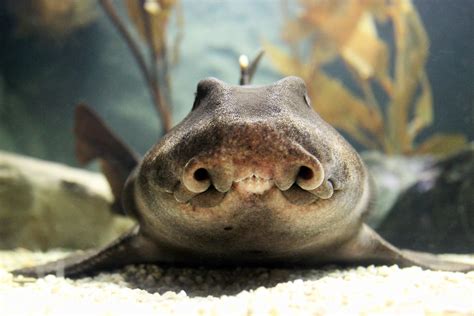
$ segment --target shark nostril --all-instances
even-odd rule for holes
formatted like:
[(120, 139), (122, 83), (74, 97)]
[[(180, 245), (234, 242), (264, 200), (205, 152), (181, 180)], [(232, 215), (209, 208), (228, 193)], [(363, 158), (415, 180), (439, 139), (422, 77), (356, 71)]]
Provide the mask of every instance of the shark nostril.
[(300, 166), (297, 173), (296, 182), (301, 189), (309, 191), (316, 189), (323, 182), (324, 178), (324, 171), (321, 164), (317, 159), (313, 159), (313, 160)]
[(186, 189), (191, 192), (196, 193), (200, 193), (205, 191), (211, 186), (211, 182), (210, 175), (207, 169), (203, 167), (202, 163), (201, 163), (195, 159), (191, 159), (184, 168), (182, 178), (182, 182)]
[(277, 168), (275, 172), (274, 178), (275, 184), (280, 190), (285, 191), (289, 189), (295, 182), (297, 177), (298, 177), (299, 167), (296, 163), (295, 165), (290, 165), (285, 167)]
[(306, 166), (301, 166), (298, 173), (298, 177), (305, 180), (310, 180), (314, 177), (314, 173), (312, 169)]
[(194, 175), (193, 176), (196, 181), (205, 181), (210, 179), (210, 177), (208, 171), (204, 168), (198, 168), (194, 173)]

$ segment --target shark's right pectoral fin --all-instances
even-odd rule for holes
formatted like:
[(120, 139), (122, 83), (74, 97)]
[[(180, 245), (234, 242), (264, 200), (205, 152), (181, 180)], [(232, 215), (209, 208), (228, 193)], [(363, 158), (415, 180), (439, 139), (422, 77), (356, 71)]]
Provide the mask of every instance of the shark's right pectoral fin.
[(352, 239), (340, 247), (335, 254), (337, 260), (348, 263), (377, 264), (397, 264), (401, 266), (417, 266), (433, 270), (453, 271), (466, 272), (474, 270), (474, 264), (448, 260), (444, 259), (438, 255), (428, 253), (424, 253), (410, 250), (403, 250), (399, 249), (385, 240), (368, 226), (364, 224), (358, 234)]
[(124, 266), (128, 264), (153, 262), (157, 259), (156, 256), (157, 252), (153, 244), (145, 237), (141, 235), (137, 226), (128, 233), (101, 249), (97, 250), (91, 250), (77, 253), (62, 259), (37, 266), (18, 269), (11, 272), (11, 274), (35, 277), (40, 277), (51, 274), (68, 277), (76, 277), (84, 275), (90, 275), (101, 271), (108, 270)]

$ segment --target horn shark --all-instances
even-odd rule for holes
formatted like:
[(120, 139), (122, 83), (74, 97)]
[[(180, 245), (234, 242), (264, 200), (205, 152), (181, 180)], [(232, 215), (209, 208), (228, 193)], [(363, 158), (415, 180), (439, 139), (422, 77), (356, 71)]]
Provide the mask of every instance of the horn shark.
[(191, 112), (146, 153), (142, 160), (113, 134), (93, 110), (84, 105), (77, 106), (75, 116), (76, 151), (79, 161), (85, 163), (98, 158), (115, 197), (114, 209), (134, 218), (137, 224), (131, 231), (101, 249), (87, 251), (44, 265), (14, 270), (14, 274), (37, 276), (59, 273), (68, 277), (87, 275), (132, 264), (143, 263), (216, 266), (229, 265), (282, 265), (314, 267), (329, 263), (348, 264), (397, 264), (403, 266), (415, 265), (434, 270), (471, 271), (474, 265), (442, 260), (436, 255), (400, 249), (390, 244), (363, 222), (369, 211), (374, 192), (369, 174), (358, 154), (336, 130), (320, 118), (310, 104), (304, 81), (297, 77), (287, 77), (270, 85), (258, 86), (234, 86), (213, 78), (200, 80)]

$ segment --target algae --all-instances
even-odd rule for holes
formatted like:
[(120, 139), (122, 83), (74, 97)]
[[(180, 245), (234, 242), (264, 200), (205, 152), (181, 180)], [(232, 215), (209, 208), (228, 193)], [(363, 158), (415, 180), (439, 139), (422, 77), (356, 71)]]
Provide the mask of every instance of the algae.
[[(466, 137), (461, 134), (449, 134), (435, 133), (426, 139), (419, 139), (420, 133), (434, 122), (432, 91), (425, 67), (429, 51), (429, 39), (415, 7), (410, 0), (325, 1), (321, 0), (299, 0), (294, 14), (289, 3), (284, 2), (286, 21), (281, 35), (290, 53), (267, 41), (263, 45), (277, 71), (287, 75), (298, 75), (305, 80), (314, 107), (324, 119), (367, 149), (374, 149), (390, 154), (447, 154), (457, 151), (466, 145)], [(343, 78), (331, 74), (328, 69), (341, 64), (351, 80), (348, 84)]]

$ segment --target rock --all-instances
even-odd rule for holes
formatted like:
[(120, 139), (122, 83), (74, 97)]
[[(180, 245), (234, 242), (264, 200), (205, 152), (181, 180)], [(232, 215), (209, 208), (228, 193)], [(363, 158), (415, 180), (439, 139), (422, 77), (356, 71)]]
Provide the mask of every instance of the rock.
[[(404, 192), (399, 196), (388, 214), (376, 230), (391, 242), (400, 247), (433, 252), (461, 252), (474, 253), (474, 144), (471, 144), (467, 149), (452, 156), (431, 163), (421, 172), (415, 174), (417, 180)], [(400, 168), (407, 168), (404, 163)]]
[(369, 152), (363, 152), (361, 156), (369, 170), (374, 181), (376, 193), (376, 198), (374, 202), (373, 208), (367, 219), (367, 223), (372, 227), (377, 228), (385, 218), (397, 200), (400, 194), (414, 184), (418, 179), (418, 175), (425, 169), (433, 163), (434, 158), (427, 156), (417, 156), (413, 157), (403, 156), (388, 156), (380, 152), (374, 151)]
[(20, 247), (31, 249), (66, 248), (87, 248), (100, 246), (110, 241), (128, 229), (132, 224), (131, 220), (111, 214), (109, 206), (112, 200), (112, 196), (105, 178), (99, 174), (54, 163), (0, 151), (0, 248), (6, 249)]

